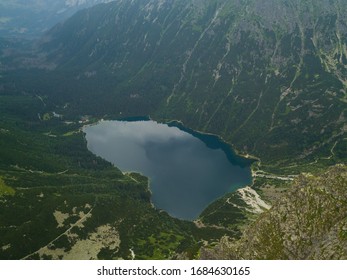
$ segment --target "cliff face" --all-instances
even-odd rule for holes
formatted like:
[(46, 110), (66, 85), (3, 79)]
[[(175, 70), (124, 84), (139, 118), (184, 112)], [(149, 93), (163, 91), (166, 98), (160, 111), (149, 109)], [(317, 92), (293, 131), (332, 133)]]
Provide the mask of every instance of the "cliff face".
[(330, 168), (326, 173), (316, 176), (308, 174), (301, 175), (293, 184), (291, 190), (275, 203), (270, 210), (260, 215), (258, 219), (247, 228), (240, 240), (234, 241), (224, 238), (217, 247), (212, 250), (204, 249), (201, 258), (232, 259), (347, 259), (347, 167), (343, 165)]

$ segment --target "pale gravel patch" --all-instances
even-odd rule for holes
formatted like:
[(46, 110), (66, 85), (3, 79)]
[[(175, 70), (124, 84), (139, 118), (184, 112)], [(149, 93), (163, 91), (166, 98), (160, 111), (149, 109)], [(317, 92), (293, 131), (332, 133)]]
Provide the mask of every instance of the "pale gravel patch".
[[(52, 250), (56, 251), (55, 250), (50, 248), (54, 248), (54, 243), (62, 237), (66, 235), (70, 243), (71, 243), (78, 239), (78, 235), (74, 233), (71, 233), (71, 230), (75, 227), (84, 227), (83, 223), (92, 216), (92, 212), (94, 208), (92, 208), (75, 223), (74, 224), (70, 224), (70, 227), (64, 232), (51, 241), (46, 245), (42, 247), (38, 250), (22, 258), (22, 260), (27, 259), (31, 257), (36, 254), (40, 254), (39, 255), (41, 259), (45, 255), (49, 256), (44, 252), (47, 252), (47, 250)], [(57, 253), (57, 259), (63, 258), (64, 255), (58, 255)], [(59, 249), (57, 249), (57, 251), (62, 251)], [(77, 207), (73, 207), (76, 208), (75, 211)], [(60, 211), (55, 211), (58, 212)]]
[(64, 213), (60, 211), (56, 210), (53, 213), (53, 214), (55, 218), (57, 223), (58, 223), (57, 228), (63, 227), (64, 225), (65, 220), (69, 218), (71, 216), (67, 213)]
[(44, 195), (42, 191), (38, 196), (37, 194), (37, 197), (42, 198), (44, 197)]
[(246, 209), (246, 210), (250, 212), (258, 214), (264, 212), (264, 210), (267, 210), (271, 208), (271, 205), (270, 205), (263, 200), (261, 198), (257, 192), (253, 189), (247, 186), (247, 187), (240, 189), (237, 191), (240, 195), (243, 201), (250, 207)]
[(1, 247), (2, 251), (5, 251), (11, 248), (11, 244), (6, 244), (8, 245), (5, 245)]
[(85, 205), (85, 209), (91, 209), (92, 207), (90, 204), (86, 203)]
[(131, 247), (129, 250), (131, 254), (132, 258), (132, 260), (134, 260), (136, 256), (136, 255), (133, 249)]
[[(119, 235), (116, 229), (109, 224), (107, 224), (97, 228), (95, 232), (89, 234), (87, 239), (83, 240), (77, 240), (70, 250), (66, 252), (64, 248), (55, 249), (51, 249), (47, 247), (43, 248), (38, 252), (41, 258), (45, 255), (49, 256), (53, 259), (74, 260), (93, 260), (97, 259), (98, 254), (102, 248), (107, 248), (111, 250), (116, 250), (118, 247), (119, 249), (120, 241)], [(76, 239), (77, 235), (68, 235), (69, 239)]]

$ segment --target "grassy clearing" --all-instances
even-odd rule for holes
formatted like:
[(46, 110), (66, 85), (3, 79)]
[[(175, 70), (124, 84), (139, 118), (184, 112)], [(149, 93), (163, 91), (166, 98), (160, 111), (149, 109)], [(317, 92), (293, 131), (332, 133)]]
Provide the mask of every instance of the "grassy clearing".
[(15, 190), (12, 188), (6, 185), (6, 184), (0, 176), (0, 197), (2, 196), (11, 195), (9, 196), (14, 196), (15, 194)]

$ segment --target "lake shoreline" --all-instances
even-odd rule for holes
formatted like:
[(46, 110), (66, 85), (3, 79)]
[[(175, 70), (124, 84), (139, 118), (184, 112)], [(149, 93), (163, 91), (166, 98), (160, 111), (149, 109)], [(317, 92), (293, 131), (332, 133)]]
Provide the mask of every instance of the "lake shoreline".
[[(254, 160), (243, 158), (236, 154), (227, 143), (223, 142), (219, 136), (208, 134), (203, 134), (185, 127), (180, 123), (172, 121), (166, 123), (158, 122), (147, 117), (136, 117), (132, 118), (123, 118), (116, 120), (108, 120), (102, 119), (84, 126), (83, 130), (90, 151), (110, 162), (124, 173), (132, 172), (141, 174), (149, 178), (149, 185), (152, 195), (152, 201), (158, 210), (163, 209), (173, 217), (184, 220), (192, 221), (197, 219), (204, 209), (211, 203), (229, 193), (251, 184), (253, 180), (251, 166)], [(137, 150), (141, 153), (136, 155)], [(176, 206), (174, 200), (177, 200)]]

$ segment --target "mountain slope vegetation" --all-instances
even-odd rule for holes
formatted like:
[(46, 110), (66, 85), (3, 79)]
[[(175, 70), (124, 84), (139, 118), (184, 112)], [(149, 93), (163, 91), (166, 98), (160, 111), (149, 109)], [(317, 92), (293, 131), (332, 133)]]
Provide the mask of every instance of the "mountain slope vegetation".
[(347, 170), (345, 165), (337, 165), (318, 177), (311, 174), (306, 174), (299, 177), (292, 186), (290, 191), (275, 203), (270, 211), (262, 214), (244, 233), (243, 237), (235, 242), (223, 238), (222, 242), (212, 250), (205, 250), (202, 256), (203, 258), (230, 259), (347, 259), (347, 203), (346, 199), (347, 183)]
[(151, 196), (147, 178), (138, 174), (124, 174), (109, 163), (89, 152), (81, 128), (81, 124), (72, 122), (68, 124), (58, 118), (43, 116), (40, 120), (37, 116), (37, 111), (44, 112), (45, 107), (39, 98), (28, 96), (0, 96), (0, 254), (0, 259), (159, 259), (178, 258), (181, 254), (188, 258), (195, 258), (203, 240), (216, 241), (224, 235), (240, 236), (240, 232), (226, 229), (209, 227), (199, 228), (193, 223), (172, 218), (168, 214), (153, 207), (150, 200)]
[[(66, 21), (58, 24), (32, 45), (7, 39), (0, 40), (0, 96), (3, 100), (1, 138), (6, 148), (2, 150), (0, 192), (6, 194), (3, 203), (19, 206), (18, 195), (30, 197), (27, 180), (40, 191), (51, 184), (46, 175), (69, 171), (58, 175), (54, 188), (64, 185), (62, 197), (66, 195), (65, 188), (79, 189), (85, 182), (84, 176), (92, 178), (87, 189), (92, 189), (90, 197), (82, 202), (84, 216), (93, 208), (97, 185), (105, 191), (103, 198), (111, 196), (116, 200), (125, 195), (128, 184), (136, 182), (89, 154), (78, 130), (83, 119), (118, 118), (150, 115), (154, 120), (165, 121), (178, 120), (191, 129), (219, 135), (240, 154), (258, 159), (253, 165), (253, 188), (227, 195), (209, 206), (195, 223), (181, 223), (151, 209), (144, 177), (125, 208), (135, 202), (137, 214), (146, 208), (148, 220), (134, 221), (124, 215), (117, 220), (145, 224), (150, 221), (159, 226), (145, 238), (138, 237), (139, 231), (120, 243), (123, 249), (119, 249), (117, 240), (111, 249), (106, 246), (98, 257), (132, 258), (130, 249), (141, 248), (138, 258), (196, 257), (203, 241), (210, 243), (224, 233), (238, 239), (245, 232), (242, 240), (248, 240), (246, 226), (265, 210), (265, 215), (284, 215), (276, 205), (268, 212), (267, 208), (283, 198), (288, 191), (296, 188), (290, 183), (305, 171), (317, 176), (333, 165), (346, 163), (347, 141), (346, 107), (347, 97), (347, 7), (342, 0), (263, 0), (189, 0), (118, 0), (80, 11)], [(259, 251), (259, 255), (234, 255), (226, 253), (229, 257), (270, 258), (338, 258), (345, 255), (326, 254), (321, 251), (316, 254), (304, 244), (293, 242), (295, 249), (269, 244), (271, 253)], [(63, 229), (53, 214), (64, 217), (68, 214), (77, 222), (78, 215), (61, 204), (47, 219), (57, 228), (43, 240), (49, 241), (68, 230), (68, 222)], [(96, 241), (93, 233), (116, 232), (120, 228), (115, 220), (107, 220), (88, 229), (83, 238)], [(53, 257), (46, 242), (27, 249), (29, 257)], [(6, 238), (13, 236), (13, 226), (9, 224), (2, 240), (3, 251), (10, 250)], [(29, 153), (18, 139), (26, 139), (28, 147), (37, 141), (44, 143)], [(304, 227), (305, 234), (309, 234), (315, 240), (329, 240), (329, 231), (318, 237)], [(145, 253), (145, 246), (158, 244), (163, 244), (159, 252)], [(80, 242), (65, 234), (73, 242), (58, 248), (68, 251)], [(53, 150), (53, 158), (39, 162), (37, 154), (47, 155)], [(312, 205), (317, 205), (327, 197), (312, 195)], [(309, 209), (306, 218), (321, 219), (320, 214)], [(328, 207), (329, 215), (340, 213), (338, 209)], [(109, 190), (111, 181), (122, 190)], [(338, 240), (336, 231), (330, 227), (333, 240)], [(267, 225), (267, 220), (260, 219), (258, 228)], [(70, 153), (76, 144), (81, 154)], [(3, 257), (18, 258), (16, 251)], [(167, 239), (173, 240), (168, 248), (163, 245)], [(97, 181), (104, 172), (108, 173), (102, 182)], [(81, 162), (90, 162), (90, 166), (80, 166)], [(121, 229), (125, 232), (129, 230), (128, 224)], [(342, 166), (334, 172), (344, 172)], [(280, 227), (281, 233), (286, 234), (287, 230)], [(100, 170), (93, 165), (100, 162)], [(277, 241), (283, 245), (288, 239)], [(259, 245), (254, 240), (248, 244)], [(80, 155), (88, 161), (79, 160)], [(157, 235), (161, 241), (153, 240)]]
[(39, 74), (44, 76), (37, 85), (37, 79), (25, 72), (23, 90), (39, 89), (57, 105), (71, 104), (69, 112), (97, 115), (111, 115), (115, 117), (138, 115), (150, 115), (159, 119), (179, 119), (192, 128), (217, 134), (221, 136), (243, 154), (251, 154), (261, 159), (269, 171), (284, 168), (286, 173), (297, 172), (296, 165), (314, 162), (323, 165), (339, 162), (345, 157), (345, 137), (347, 70), (347, 30), (346, 7), (339, 1), (246, 1), (161, 1), (147, 0), (143, 1), (118, 1), (82, 11), (48, 32), (37, 47), (35, 55), (40, 57), (41, 68), (46, 66), (52, 70)]

